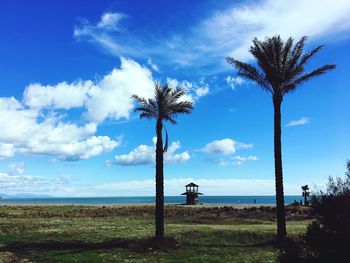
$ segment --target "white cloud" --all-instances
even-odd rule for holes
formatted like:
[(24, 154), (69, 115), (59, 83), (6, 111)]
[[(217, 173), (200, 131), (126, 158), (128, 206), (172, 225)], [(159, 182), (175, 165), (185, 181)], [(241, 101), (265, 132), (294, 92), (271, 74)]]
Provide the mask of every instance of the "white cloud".
[(0, 118), (2, 121), (3, 128), (0, 134), (0, 157), (6, 158), (14, 156), (15, 152), (30, 155), (36, 154), (43, 155), (54, 155), (63, 160), (71, 160), (86, 159), (110, 151), (119, 145), (120, 142), (113, 140), (106, 136), (94, 136), (97, 129), (96, 123), (88, 123), (82, 126), (71, 123), (64, 122), (63, 117), (59, 115), (51, 113), (45, 115), (41, 113), (36, 109), (26, 108), (13, 98), (0, 98)]
[[(186, 66), (201, 66), (213, 64), (221, 68), (229, 68), (223, 57), (230, 56), (243, 60), (251, 58), (248, 51), (254, 36), (263, 39), (267, 36), (279, 34), (284, 38), (291, 36), (297, 39), (305, 35), (310, 36), (312, 41), (322, 37), (337, 36), (346, 37), (345, 32), (350, 29), (350, 2), (346, 0), (296, 0), (292, 2), (283, 0), (262, 0), (258, 1), (234, 2), (231, 6), (225, 5), (222, 10), (214, 10), (211, 15), (205, 18), (196, 25), (191, 25), (191, 30), (185, 34), (181, 32), (172, 32), (172, 38), (142, 39), (132, 34), (131, 30), (127, 30), (110, 33), (103, 27), (97, 26), (103, 23), (105, 15), (102, 16), (100, 21), (94, 25), (90, 22), (86, 21), (74, 28), (74, 37), (79, 40), (84, 40), (95, 43), (106, 51), (116, 56), (125, 55), (144, 58), (158, 56), (158, 61), (167, 61)], [(115, 19), (112, 24), (119, 28), (121, 19)], [(114, 12), (115, 17), (123, 15)], [(312, 9), (312, 15), (309, 14)]]
[[(145, 145), (141, 145), (136, 148), (129, 153), (122, 155), (118, 155), (112, 160), (105, 161), (107, 165), (113, 164), (127, 166), (139, 165), (152, 164), (155, 162), (155, 143), (156, 141), (154, 137), (152, 146)], [(179, 163), (187, 161), (190, 159), (190, 155), (187, 151), (180, 153), (175, 153), (180, 147), (180, 142), (176, 141), (171, 143), (168, 150), (165, 154), (164, 159), (166, 163)]]
[(210, 157), (205, 159), (206, 162), (217, 164), (221, 166), (222, 166), (241, 165), (246, 162), (249, 161), (255, 161), (259, 160), (259, 158), (253, 155), (252, 155), (245, 157), (239, 156), (235, 156), (231, 158), (219, 158), (221, 159), (210, 158)]
[(201, 151), (211, 154), (230, 155), (234, 154), (235, 153), (237, 149), (248, 149), (253, 147), (253, 145), (251, 144), (247, 144), (239, 142), (233, 141), (235, 140), (228, 138), (227, 138), (219, 140), (215, 140), (207, 144)]
[(179, 141), (175, 141), (177, 142), (172, 142), (168, 149), (168, 150), (165, 154), (165, 162), (170, 163), (176, 163), (188, 161), (190, 159), (190, 155), (187, 150), (181, 153), (176, 153), (176, 152), (181, 146)]
[(120, 13), (104, 13), (101, 17), (100, 21), (94, 24), (89, 21), (85, 19), (81, 20), (80, 24), (74, 27), (73, 35), (76, 40), (84, 40), (98, 45), (103, 48), (105, 52), (118, 56), (125, 56), (136, 55), (144, 52), (138, 44), (140, 42), (132, 37), (128, 39), (124, 38), (122, 43), (117, 43), (116, 38), (122, 34), (124, 35), (128, 33), (126, 29), (121, 25), (121, 21), (127, 17), (127, 15)]
[(157, 64), (153, 63), (151, 59), (148, 59), (147, 62), (148, 65), (155, 71), (159, 73), (160, 71), (159, 66)]
[(108, 165), (113, 164), (129, 166), (136, 165), (141, 165), (153, 163), (155, 158), (154, 147), (145, 145), (140, 145), (129, 153), (127, 154), (119, 155), (115, 156), (114, 160), (108, 161), (106, 162)]
[(2, 194), (11, 195), (23, 194), (38, 195), (45, 195), (73, 196), (80, 196), (79, 191), (83, 190), (76, 187), (71, 185), (71, 180), (69, 176), (64, 175), (58, 176), (53, 179), (47, 179), (40, 176), (28, 175), (23, 173), (17, 174), (12, 174), (0, 172), (0, 186)]
[(259, 160), (259, 158), (253, 155), (251, 155), (247, 157), (237, 156), (236, 156), (233, 158), (234, 160), (233, 164), (238, 165), (240, 165), (247, 161), (255, 161)]
[[(52, 179), (46, 179), (40, 176), (28, 175), (24, 174), (20, 175), (12, 176), (7, 173), (0, 172), (0, 186), (2, 194), (11, 195), (24, 193), (38, 195), (47, 195), (73, 197), (75, 196), (79, 197), (83, 196), (90, 197), (95, 196), (99, 197), (104, 196), (130, 196), (130, 188), (133, 196), (155, 196), (155, 182), (153, 176), (149, 179), (141, 180), (133, 180), (91, 185), (87, 184), (77, 184), (75, 180), (68, 175), (64, 175), (58, 176)], [(275, 195), (275, 184), (274, 180), (260, 179), (229, 179), (219, 178), (211, 179), (201, 178), (183, 177), (174, 179), (165, 179), (164, 188), (166, 196), (178, 196), (185, 191), (185, 185), (190, 182), (194, 182), (199, 185), (199, 190), (207, 196), (228, 195), (255, 195)], [(292, 184), (285, 182), (285, 191), (286, 195), (292, 195), (300, 192), (300, 184)]]
[(15, 152), (14, 145), (9, 143), (1, 143), (0, 141), (0, 159), (3, 158), (9, 158), (14, 156)]
[(307, 117), (301, 117), (301, 118), (297, 120), (294, 120), (290, 121), (287, 125), (286, 123), (286, 127), (292, 127), (296, 126), (305, 125), (309, 123), (310, 123), (311, 119)]
[(133, 103), (130, 97), (134, 94), (145, 97), (153, 97), (154, 87), (151, 71), (132, 60), (121, 58), (121, 64), (120, 69), (114, 69), (95, 84), (92, 80), (74, 82), (70, 84), (63, 82), (53, 86), (44, 86), (40, 84), (31, 84), (25, 89), (24, 96), (24, 104), (32, 108), (39, 108), (66, 109), (86, 107), (86, 118), (92, 122), (99, 123), (108, 118), (118, 120), (122, 118), (128, 118), (133, 108)]
[(233, 89), (235, 89), (236, 84), (237, 85), (239, 86), (243, 84), (244, 80), (240, 77), (235, 77), (227, 76), (225, 79), (226, 83)]
[(9, 173), (11, 175), (22, 175), (24, 172), (24, 162), (20, 162), (18, 163), (12, 163), (8, 166), (10, 170)]
[(124, 14), (116, 13), (104, 13), (101, 18), (96, 27), (100, 29), (112, 31), (119, 31), (120, 29), (118, 26), (121, 20), (126, 17)]
[(209, 92), (209, 88), (207, 87), (200, 87), (202, 88), (197, 88), (195, 91), (196, 95), (199, 97), (201, 97), (207, 95)]
[(203, 152), (210, 153), (228, 155), (230, 155), (236, 152), (235, 143), (236, 142), (231, 139), (225, 138), (227, 139), (217, 140), (216, 140), (207, 144), (203, 149)]
[(134, 106), (132, 100), (130, 99), (131, 95), (136, 94), (142, 97), (152, 97), (154, 93), (154, 84), (151, 72), (134, 61), (121, 58), (121, 69), (114, 69), (111, 73), (107, 75), (97, 84), (98, 88), (92, 90), (90, 99), (86, 102), (87, 114), (89, 120), (96, 122), (100, 122), (107, 118), (115, 119), (117, 120), (121, 118), (128, 118)]
[[(212, 46), (230, 56), (240, 59), (244, 59), (248, 58), (248, 48), (253, 38), (256, 37), (263, 39), (267, 36), (279, 34), (284, 38), (291, 36), (298, 38), (305, 35), (315, 38), (334, 34), (350, 28), (350, 19), (348, 15), (350, 11), (350, 2), (346, 0), (295, 0), (292, 5), (289, 1), (279, 0), (263, 0), (238, 4), (223, 11), (217, 12), (203, 23), (199, 29), (210, 42)], [(310, 10), (314, 11), (310, 16)]]
[(176, 79), (168, 77), (166, 80), (172, 87), (177, 88), (175, 87), (180, 87), (184, 89), (186, 93), (178, 100), (183, 101), (188, 101), (195, 102), (200, 99), (200, 98), (209, 94), (209, 88), (207, 84), (207, 82), (206, 84), (202, 78), (199, 82), (192, 81), (194, 82), (187, 81), (189, 80), (184, 80), (180, 81)]
[[(0, 183), (1, 193), (6, 195), (27, 194), (42, 195), (65, 196), (130, 196), (130, 189), (133, 189), (132, 196), (154, 196), (155, 192), (155, 185), (154, 178), (142, 180), (125, 181), (93, 185), (84, 184), (86, 185), (77, 184), (72, 177), (65, 175), (58, 176), (52, 179), (46, 179), (40, 176), (28, 175), (24, 174), (18, 175), (10, 175), (7, 173), (0, 172)], [(178, 196), (185, 190), (184, 186), (190, 182), (194, 182), (200, 186), (200, 191), (206, 195), (231, 195), (274, 195), (274, 180), (244, 179), (208, 179), (185, 177), (186, 178), (165, 179), (164, 187), (165, 189), (165, 195), (169, 196), (174, 195)], [(285, 188), (289, 190), (289, 185), (285, 183)], [(299, 185), (295, 190), (299, 192)]]
[(69, 84), (65, 82), (61, 82), (54, 86), (49, 86), (51, 85), (44, 86), (38, 83), (31, 84), (27, 86), (24, 92), (23, 97), (24, 104), (32, 108), (45, 108), (68, 109), (82, 107), (89, 96), (90, 90), (94, 88), (92, 81), (86, 81), (84, 82), (80, 81), (78, 82)]
[[(0, 172), (0, 185), (1, 193), (7, 195), (25, 194), (63, 196), (69, 197), (80, 196), (130, 196), (130, 189), (133, 189), (132, 196), (154, 196), (155, 192), (155, 186), (154, 177), (148, 179), (114, 182), (90, 185), (77, 183), (72, 176), (65, 174), (56, 176), (51, 179), (47, 179), (40, 176), (27, 174), (22, 170), (18, 173), (12, 174), (4, 172)], [(200, 191), (208, 196), (213, 195), (239, 195), (274, 195), (274, 180), (258, 179), (235, 179), (217, 178), (213, 179), (201, 178), (181, 177), (183, 178), (165, 179), (164, 187), (166, 196), (179, 196), (184, 190), (184, 186), (190, 182), (194, 182), (200, 186)], [(285, 194), (295, 194), (300, 192), (300, 184), (290, 184), (285, 181)]]

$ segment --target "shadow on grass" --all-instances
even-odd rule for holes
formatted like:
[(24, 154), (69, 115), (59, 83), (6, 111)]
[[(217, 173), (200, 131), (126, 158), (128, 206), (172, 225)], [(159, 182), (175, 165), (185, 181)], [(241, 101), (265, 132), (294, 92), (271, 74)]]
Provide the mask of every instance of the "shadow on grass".
[(142, 253), (155, 250), (170, 251), (179, 248), (180, 246), (187, 247), (216, 248), (221, 247), (244, 248), (263, 247), (272, 245), (271, 240), (252, 244), (214, 244), (216, 243), (208, 244), (184, 244), (175, 238), (166, 238), (162, 247), (158, 246), (153, 238), (146, 238), (142, 239), (116, 239), (100, 242), (90, 242), (92, 243), (78, 241), (58, 242), (46, 242), (30, 243), (18, 242), (0, 246), (0, 252), (14, 252), (30, 250), (74, 250), (81, 251), (102, 250), (120, 248), (129, 249), (133, 251)]
[(138, 252), (143, 252), (153, 250), (155, 249), (168, 250), (176, 249), (179, 245), (178, 241), (173, 238), (166, 238), (162, 246), (157, 245), (153, 238), (135, 239), (116, 239), (100, 242), (90, 242), (92, 243), (77, 241), (73, 241), (61, 242), (57, 241), (49, 242), (27, 243), (21, 242), (15, 242), (10, 244), (4, 245), (0, 248), (0, 252), (10, 251), (11, 252), (30, 250), (77, 250), (82, 251), (101, 250), (119, 248), (129, 249)]

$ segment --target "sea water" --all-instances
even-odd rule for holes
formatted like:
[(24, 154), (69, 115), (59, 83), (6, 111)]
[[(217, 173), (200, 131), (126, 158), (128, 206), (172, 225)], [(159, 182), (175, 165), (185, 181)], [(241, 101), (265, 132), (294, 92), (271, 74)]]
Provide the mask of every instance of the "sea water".
[[(133, 197), (63, 197), (41, 198), (6, 198), (0, 199), (0, 204), (54, 204), (95, 205), (99, 205), (106, 204), (110, 205), (117, 204), (152, 204), (156, 201), (154, 196), (135, 196)], [(254, 204), (254, 201), (257, 205), (262, 204), (275, 204), (276, 202), (275, 196), (199, 196), (199, 204)], [(165, 204), (182, 204), (186, 202), (185, 196), (165, 196)], [(288, 204), (298, 201), (303, 198), (300, 196), (285, 196), (285, 203)]]

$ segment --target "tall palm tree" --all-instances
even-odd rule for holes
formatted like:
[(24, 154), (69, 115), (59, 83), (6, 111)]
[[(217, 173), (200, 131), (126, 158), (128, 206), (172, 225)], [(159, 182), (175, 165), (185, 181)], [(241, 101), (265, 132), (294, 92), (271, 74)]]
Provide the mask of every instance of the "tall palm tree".
[(310, 58), (320, 51), (323, 46), (319, 46), (307, 53), (304, 53), (304, 45), (307, 37), (303, 37), (293, 46), (293, 38), (289, 37), (285, 43), (279, 36), (275, 36), (264, 39), (266, 41), (259, 41), (256, 37), (253, 41), (253, 45), (250, 48), (250, 52), (254, 57), (259, 67), (227, 57), (228, 63), (234, 66), (238, 71), (238, 75), (253, 81), (264, 89), (272, 94), (274, 110), (274, 147), (275, 169), (275, 181), (277, 213), (277, 233), (279, 238), (283, 239), (286, 237), (285, 214), (283, 184), (282, 162), (281, 141), (281, 106), (284, 95), (295, 90), (299, 85), (312, 78), (325, 73), (330, 70), (335, 68), (335, 65), (325, 65), (309, 72), (305, 72), (305, 67)]
[(302, 195), (304, 198), (304, 205), (307, 206), (308, 204), (308, 199), (307, 199), (310, 194), (308, 185), (303, 186), (301, 187), (302, 191)]
[(179, 101), (185, 95), (185, 91), (180, 88), (173, 89), (170, 84), (166, 84), (162, 87), (159, 83), (155, 83), (155, 98), (150, 99), (143, 98), (133, 94), (132, 98), (139, 104), (135, 109), (136, 112), (140, 112), (140, 118), (155, 119), (156, 121), (156, 133), (157, 137), (156, 148), (156, 210), (155, 221), (156, 227), (155, 236), (157, 244), (162, 245), (164, 238), (164, 171), (163, 167), (164, 154), (167, 150), (168, 146), (168, 135), (166, 129), (165, 130), (166, 138), (164, 148), (163, 145), (163, 140), (162, 133), (164, 126), (163, 122), (168, 121), (172, 124), (176, 124), (175, 117), (181, 113), (190, 113), (193, 108), (193, 103), (189, 101)]

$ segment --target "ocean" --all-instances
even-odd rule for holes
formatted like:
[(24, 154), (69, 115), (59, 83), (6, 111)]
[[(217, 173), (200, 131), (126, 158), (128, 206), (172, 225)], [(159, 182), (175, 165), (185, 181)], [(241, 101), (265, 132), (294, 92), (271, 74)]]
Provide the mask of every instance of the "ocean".
[[(151, 204), (155, 202), (155, 197), (151, 196), (137, 196), (133, 197), (63, 197), (41, 198), (6, 198), (0, 199), (0, 204), (53, 204), (92, 205), (100, 205), (104, 204), (108, 205), (119, 204)], [(239, 204), (254, 204), (254, 199), (257, 204), (275, 204), (276, 202), (275, 196), (200, 196), (199, 199), (200, 204)], [(165, 204), (181, 204), (185, 203), (185, 196), (165, 196)], [(288, 204), (293, 203), (295, 200), (300, 201), (303, 196), (285, 196), (285, 203)]]

